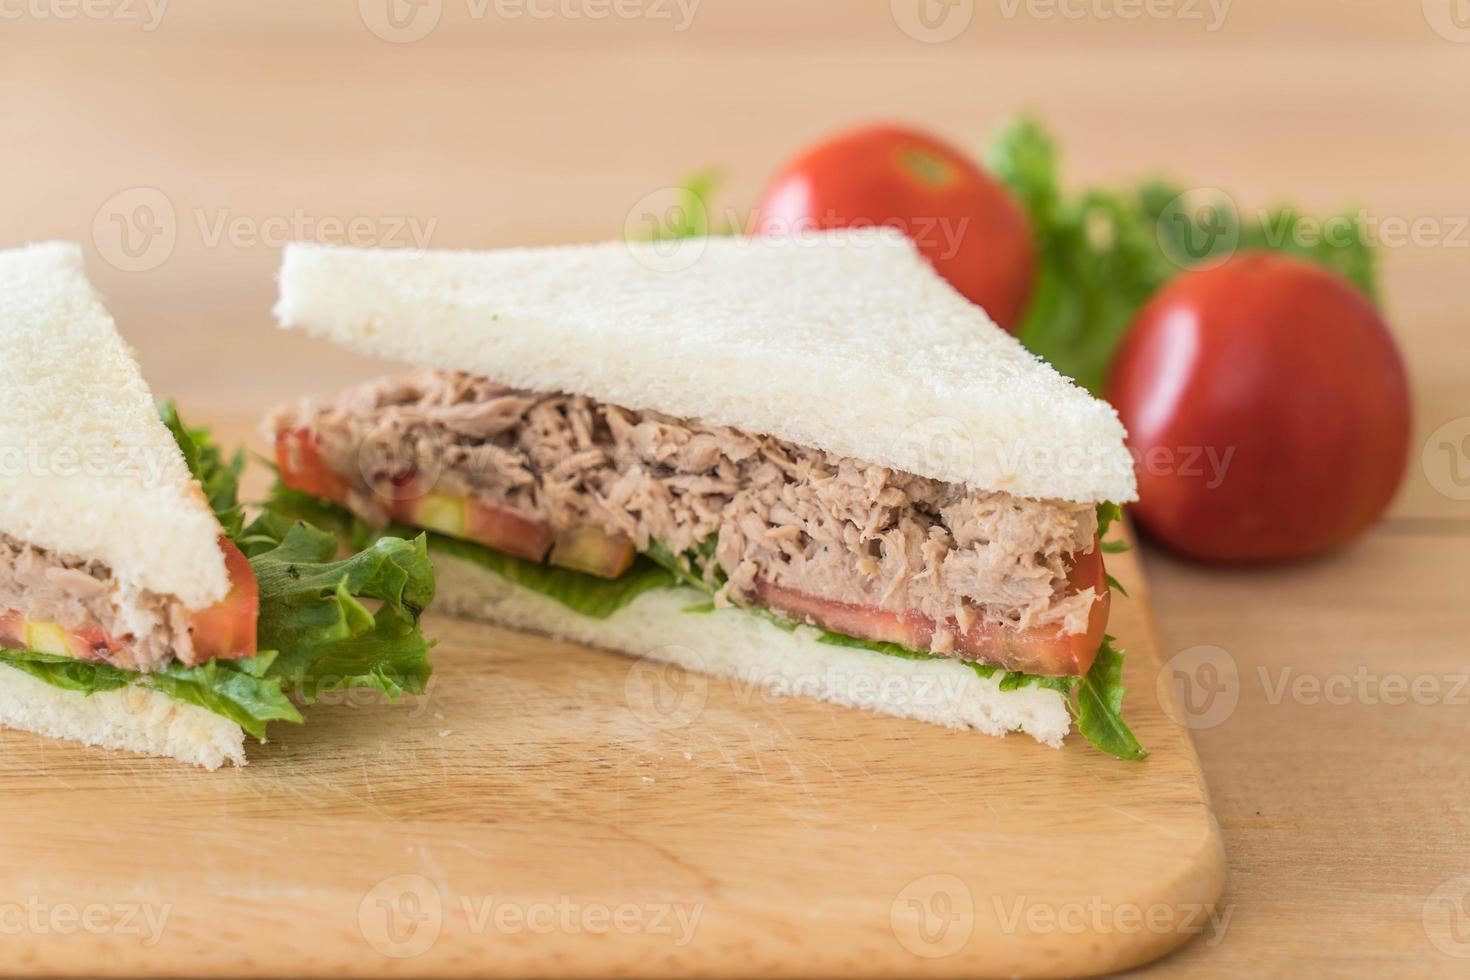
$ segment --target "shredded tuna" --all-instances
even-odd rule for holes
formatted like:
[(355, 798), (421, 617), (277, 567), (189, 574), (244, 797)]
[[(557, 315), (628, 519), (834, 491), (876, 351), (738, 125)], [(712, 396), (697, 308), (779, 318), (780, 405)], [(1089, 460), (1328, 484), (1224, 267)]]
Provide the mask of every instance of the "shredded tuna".
[(178, 599), (144, 591), (127, 592), (118, 586), (106, 564), (65, 559), (0, 533), (0, 618), (9, 612), (37, 622), (53, 623), (70, 632), (96, 630), (112, 640), (116, 647), (98, 642), (93, 649), (94, 658), (128, 670), (150, 671), (176, 658), (186, 663), (192, 662), (193, 648), (189, 614)]
[[(350, 481), (349, 508), (376, 524), (387, 520), (379, 499), (395, 476), (414, 471), (431, 478), (438, 493), (472, 496), (561, 530), (589, 520), (632, 539), (641, 551), (654, 539), (676, 552), (688, 551), (717, 535), (716, 559), (728, 578), (720, 600), (749, 601), (759, 580), (836, 601), (971, 623), (983, 618), (1024, 628), (1059, 623), (1067, 633), (1084, 632), (1095, 596), (1091, 590), (1067, 595), (1068, 555), (1090, 552), (1098, 524), (1093, 506), (981, 492), (727, 428), (602, 404), (581, 396), (518, 391), (463, 373), (429, 371), (359, 386), (330, 401), (283, 409), (268, 423), (273, 432), (304, 428), (316, 432), (326, 466)], [(939, 636), (937, 649), (954, 638)]]

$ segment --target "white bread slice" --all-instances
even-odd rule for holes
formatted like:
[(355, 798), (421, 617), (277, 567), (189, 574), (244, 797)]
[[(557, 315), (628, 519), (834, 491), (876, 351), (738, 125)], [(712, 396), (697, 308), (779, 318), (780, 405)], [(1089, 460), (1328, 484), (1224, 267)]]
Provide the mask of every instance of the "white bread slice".
[(465, 370), (517, 387), (584, 394), (612, 404), (726, 425), (976, 489), (1079, 502), (1132, 501), (1137, 492), (1124, 430), (1114, 411), (1037, 359), (938, 276), (907, 239), (892, 229), (865, 229), (776, 239), (714, 238), (671, 243), (613, 243), (477, 252), (367, 250), (302, 244), (287, 246), (280, 275), (279, 322), (367, 354), (434, 368)]
[(816, 630), (801, 626), (789, 633), (758, 616), (734, 608), (702, 613), (685, 611), (706, 598), (690, 589), (648, 591), (605, 620), (579, 615), (544, 595), (525, 589), (473, 563), (434, 552), (437, 586), (434, 610), (664, 663), (731, 680), (738, 685), (789, 695), (799, 695), (948, 727), (999, 735), (1021, 730), (1048, 746), (1059, 747), (1070, 726), (1070, 713), (1060, 692), (1034, 687), (1000, 691), (1000, 674), (984, 679), (959, 662), (948, 660), (914, 661), (864, 650), (819, 643)]
[(214, 771), (226, 762), (245, 766), (244, 732), (238, 725), (201, 707), (184, 704), (158, 692), (134, 686), (87, 695), (53, 687), (17, 669), (0, 664), (0, 726), (112, 749), (121, 749), (148, 756), (171, 758)]
[(80, 247), (67, 243), (45, 243), (0, 252), (0, 531), (64, 557), (105, 562), (123, 590), (143, 589), (180, 598), (190, 608), (204, 608), (224, 598), (230, 585), (218, 539), (221, 529), (158, 412), (134, 357), (84, 275)]

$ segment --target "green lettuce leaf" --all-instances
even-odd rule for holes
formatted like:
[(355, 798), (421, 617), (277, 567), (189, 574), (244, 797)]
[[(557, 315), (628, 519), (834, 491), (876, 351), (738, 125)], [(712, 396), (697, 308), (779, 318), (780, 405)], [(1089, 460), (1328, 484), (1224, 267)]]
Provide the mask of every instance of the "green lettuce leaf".
[(264, 741), (268, 722), (278, 720), (301, 723), (300, 713), (282, 690), (281, 679), (267, 676), (274, 654), (266, 653), (245, 660), (213, 661), (190, 668), (174, 663), (148, 674), (125, 671), (106, 663), (79, 661), (68, 657), (23, 650), (0, 650), (0, 662), (62, 689), (90, 695), (133, 685), (159, 691), (179, 702), (196, 705), (236, 722), (250, 735)]
[(251, 658), (238, 660), (215, 660), (190, 668), (174, 662), (145, 676), (137, 682), (141, 686), (160, 691), (178, 701), (199, 706), (233, 721), (252, 736), (264, 742), (269, 721), (283, 721), (300, 724), (303, 718), (284, 690), (281, 678), (269, 675), (276, 654), (263, 653)]
[(0, 662), (30, 675), (52, 686), (89, 695), (95, 693), (113, 690), (126, 686), (137, 676), (107, 664), (79, 661), (69, 657), (24, 650), (0, 649)]
[(1077, 702), (1073, 710), (1079, 732), (1098, 748), (1120, 759), (1135, 761), (1145, 759), (1147, 754), (1122, 718), (1122, 704), (1125, 688), (1122, 683), (1122, 669), (1125, 653), (1114, 646), (1115, 640), (1109, 636), (1104, 639), (1093, 666), (1083, 678), (1073, 679), (1077, 690)]
[(435, 534), (429, 542), (432, 551), (474, 563), (520, 586), (548, 597), (577, 613), (596, 619), (606, 619), (647, 591), (670, 588), (676, 584), (673, 575), (656, 563), (640, 556), (629, 569), (616, 579), (609, 580), (598, 576), (514, 557), (474, 543)]
[[(675, 586), (676, 577), (653, 561), (640, 557), (621, 577), (611, 580), (581, 572), (518, 558), (475, 543), (425, 531), (429, 552), (468, 561), (531, 591), (544, 595), (578, 614), (599, 620), (608, 618), (646, 592)], [(276, 484), (270, 506), (274, 512), (296, 516), (333, 531), (356, 547), (367, 547), (384, 536), (415, 533), (410, 529), (397, 526), (376, 530), (339, 505)]]
[(1034, 352), (1096, 394), (1101, 390), (1114, 351), (1142, 305), (1173, 277), (1190, 267), (1220, 259), (1230, 251), (1265, 249), (1291, 253), (1319, 263), (1347, 278), (1372, 299), (1377, 296), (1373, 254), (1352, 213), (1334, 217), (1334, 235), (1312, 236), (1295, 233), (1307, 219), (1291, 207), (1279, 207), (1259, 217), (1243, 216), (1231, 200), (1222, 196), (1200, 201), (1169, 182), (1152, 180), (1131, 189), (1090, 189), (1068, 195), (1061, 187), (1057, 149), (1048, 134), (1033, 120), (1021, 119), (994, 133), (986, 160), (989, 170), (1010, 187), (1027, 213), (1038, 249), (1038, 266), (1032, 298), (1016, 335)]
[[(1070, 693), (1074, 679), (1048, 677), (1007, 670), (996, 665), (959, 660), (981, 677), (986, 679), (1002, 673), (1000, 690), (1007, 691), (1029, 686), (1043, 687), (1065, 693)], [(865, 640), (825, 630), (818, 629), (818, 642), (829, 645), (861, 649), (911, 660), (940, 660), (955, 659), (941, 655), (913, 650), (891, 642)]]
[(206, 498), (228, 536), (233, 540), (238, 539), (244, 524), (244, 510), (238, 499), (239, 478), (245, 463), (244, 450), (238, 450), (228, 462), (214, 443), (207, 429), (191, 429), (184, 424), (172, 402), (164, 402), (159, 407), (160, 416), (179, 446), (191, 473), (202, 485)]
[[(386, 535), (346, 560), (334, 561), (339, 541), (334, 534), (282, 515), (267, 507), (245, 533), (241, 542), (255, 572), (262, 597), (257, 633), (259, 645), (280, 651), (269, 674), (282, 680), (286, 689), (311, 704), (326, 692), (350, 688), (375, 688), (394, 698), (406, 693), (422, 694), (431, 672), (427, 656), (433, 644), (423, 636), (418, 624), (421, 613), (433, 600), (435, 584), (424, 535), (412, 541)], [(377, 601), (377, 611), (370, 610), (362, 600)]]

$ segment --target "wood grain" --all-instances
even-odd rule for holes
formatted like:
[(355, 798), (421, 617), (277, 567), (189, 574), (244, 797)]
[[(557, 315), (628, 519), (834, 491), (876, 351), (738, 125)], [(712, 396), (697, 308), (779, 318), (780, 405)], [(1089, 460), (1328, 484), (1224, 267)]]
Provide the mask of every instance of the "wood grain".
[[(999, 740), (793, 699), (537, 638), (436, 618), (435, 681), (426, 697), (390, 706), (357, 696), (314, 707), (304, 728), (276, 729), (243, 770), (212, 773), (1, 732), (0, 906), (25, 911), (27, 928), (8, 931), (0, 973), (60, 972), (117, 975), (743, 975), (752, 969), (788, 975), (1076, 975), (1130, 966), (1198, 936), (1217, 942), (1229, 923), (1212, 905), (1223, 884), (1224, 855), (1204, 784), (1169, 684), (1158, 688), (1159, 661), (1138, 564), (1125, 555), (1114, 568), (1135, 598), (1118, 604), (1114, 628), (1128, 648), (1129, 719), (1152, 756), (1140, 764), (1109, 759), (1074, 736), (1058, 751), (1019, 736)], [(65, 910), (91, 908), (106, 928), (67, 933)], [(132, 908), (157, 930), (131, 931)]]
[[(1157, 172), (1230, 191), (1247, 208), (1289, 199), (1318, 212), (1359, 204), (1380, 218), (1437, 220), (1445, 234), (1470, 208), (1464, 162), (1470, 155), (1470, 49), (1430, 30), (1421, 3), (1236, 0), (1218, 31), (1180, 20), (1006, 17), (1000, 4), (976, 3), (974, 26), (949, 44), (920, 44), (897, 31), (885, 5), (831, 0), (704, 0), (693, 28), (676, 36), (654, 23), (468, 21), (454, 16), (421, 44), (389, 45), (366, 32), (351, 4), (200, 1), (171, 5), (156, 32), (121, 23), (5, 20), (0, 35), (0, 107), (1, 243), (62, 236), (86, 242), (93, 271), (158, 390), (198, 409), (258, 412), (274, 401), (366, 376), (375, 367), (270, 328), (276, 250), (266, 244), (206, 242), (197, 217), (410, 216), (436, 220), (433, 244), (448, 247), (597, 239), (615, 234), (632, 203), (699, 167), (723, 166), (732, 207), (748, 203), (780, 159), (819, 134), (863, 118), (909, 118), (973, 146), (995, 122), (1022, 110), (1040, 114), (1060, 136), (1071, 182), (1117, 182)], [(1203, 569), (1145, 551), (1166, 658), (1202, 645), (1224, 648), (1238, 664), (1239, 706), (1225, 723), (1193, 729), (1225, 838), (1232, 872), (1224, 901), (1235, 911), (1222, 942), (1192, 942), (1145, 972), (1161, 975), (1458, 976), (1467, 964), (1425, 918), (1434, 890), (1470, 872), (1470, 786), (1455, 751), (1470, 738), (1470, 710), (1447, 697), (1425, 704), (1271, 702), (1257, 671), (1352, 676), (1359, 666), (1431, 680), (1463, 673), (1470, 620), (1470, 503), (1444, 491), (1446, 473), (1422, 467), (1418, 452), (1440, 424), (1470, 415), (1470, 333), (1464, 329), (1466, 248), (1452, 240), (1381, 248), (1385, 305), (1415, 379), (1415, 458), (1389, 520), (1353, 547), (1313, 563), (1269, 572)], [(93, 238), (94, 218), (112, 196), (136, 185), (163, 189), (177, 207), (182, 231), (168, 260), (144, 273), (110, 266)], [(18, 789), (54, 784), (49, 774), (25, 771)], [(90, 760), (61, 772), (83, 785)], [(797, 945), (791, 924), (769, 926)]]

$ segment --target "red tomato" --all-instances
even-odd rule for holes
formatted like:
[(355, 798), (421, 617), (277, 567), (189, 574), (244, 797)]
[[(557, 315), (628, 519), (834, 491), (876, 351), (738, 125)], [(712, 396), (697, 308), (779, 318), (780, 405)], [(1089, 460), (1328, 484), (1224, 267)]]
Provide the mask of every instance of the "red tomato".
[[(1069, 579), (1073, 592), (1093, 587), (1099, 597), (1091, 609), (1086, 632), (1066, 635), (1059, 627), (1036, 627), (1020, 630), (987, 622), (977, 623), (957, 639), (956, 650), (977, 660), (1021, 672), (1049, 676), (1078, 676), (1089, 671), (1103, 640), (1111, 599), (1100, 548), (1095, 544), (1092, 552), (1075, 560)], [(900, 613), (873, 607), (840, 603), (760, 581), (756, 582), (759, 602), (794, 618), (861, 639), (895, 643), (914, 650), (928, 650), (936, 628), (936, 621), (918, 612)]]
[(0, 614), (0, 648), (25, 649), (27, 642), (25, 636), (25, 620), (18, 612), (7, 611)]
[(251, 566), (243, 554), (228, 538), (221, 536), (219, 542), (224, 555), (231, 586), (226, 598), (218, 604), (192, 614), (192, 625), (195, 653), (193, 662), (198, 663), (213, 659), (234, 659), (253, 656), (257, 649), (256, 633), (259, 608), (258, 584)]
[(777, 234), (866, 225), (888, 225), (904, 230), (945, 279), (1007, 330), (1015, 328), (1030, 293), (1035, 271), (1035, 249), (1025, 215), (1006, 189), (977, 166), (967, 155), (925, 133), (893, 125), (874, 125), (844, 133), (806, 150), (787, 164), (768, 187), (757, 206), (755, 229), (762, 234)]
[(1405, 471), (1410, 433), (1409, 389), (1404, 365), (1386, 325), (1368, 299), (1338, 276), (1308, 261), (1269, 253), (1246, 253), (1214, 269), (1181, 275), (1147, 305), (1127, 336), (1114, 363), (1107, 393), (1128, 429), (1139, 477), (1140, 502), (1133, 508), (1138, 521), (1160, 542), (1190, 557), (1221, 562), (1285, 560), (1314, 554), (1344, 543), (1376, 520), (1391, 501)]
[(506, 508), (472, 499), (467, 502), (467, 530), (463, 537), (515, 556), (538, 562), (544, 559), (553, 542), (554, 534), (549, 524), (541, 521), (530, 520)]
[(282, 481), (295, 490), (338, 502), (346, 501), (349, 486), (346, 480), (329, 469), (320, 455), (320, 441), (314, 433), (306, 428), (277, 431), (275, 444), (276, 458)]

